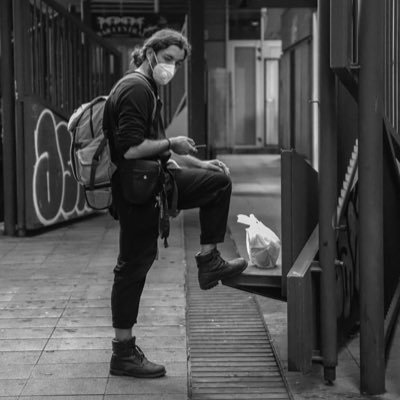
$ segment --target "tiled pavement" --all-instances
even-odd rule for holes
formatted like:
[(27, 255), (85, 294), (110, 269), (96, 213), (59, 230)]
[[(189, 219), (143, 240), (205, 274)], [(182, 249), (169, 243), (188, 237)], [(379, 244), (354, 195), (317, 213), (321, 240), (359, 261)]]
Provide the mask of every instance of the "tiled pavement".
[(102, 215), (52, 229), (35, 236), (23, 238), (0, 237), (0, 399), (51, 399), (66, 400), (131, 399), (133, 394), (136, 400), (187, 400), (187, 373), (184, 284), (185, 268), (182, 229), (182, 216), (173, 221), (169, 250), (160, 247), (159, 257), (148, 275), (138, 320), (140, 327), (134, 331), (138, 344), (149, 358), (166, 364), (167, 376), (156, 380), (146, 380), (109, 376), (108, 370), (113, 332), (111, 326), (110, 297), (118, 238), (118, 225), (107, 215)]

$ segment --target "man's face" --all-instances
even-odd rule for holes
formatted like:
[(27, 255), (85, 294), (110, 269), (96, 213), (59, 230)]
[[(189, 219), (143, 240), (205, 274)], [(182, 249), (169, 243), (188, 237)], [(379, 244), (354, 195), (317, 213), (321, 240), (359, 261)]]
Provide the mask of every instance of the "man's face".
[(164, 63), (174, 65), (176, 69), (180, 67), (182, 65), (185, 58), (185, 51), (177, 46), (176, 45), (172, 45), (167, 48), (159, 51), (156, 55), (159, 63)]

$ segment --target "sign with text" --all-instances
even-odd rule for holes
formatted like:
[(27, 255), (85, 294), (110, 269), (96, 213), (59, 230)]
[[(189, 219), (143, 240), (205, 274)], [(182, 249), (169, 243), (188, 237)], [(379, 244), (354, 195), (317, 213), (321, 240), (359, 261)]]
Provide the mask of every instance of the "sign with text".
[(94, 15), (93, 27), (102, 37), (113, 37), (118, 36), (136, 38), (146, 38), (152, 35), (156, 31), (163, 28), (171, 28), (180, 30), (184, 22), (184, 15), (176, 15), (166, 16), (158, 14), (148, 14), (144, 15), (121, 16), (99, 15)]

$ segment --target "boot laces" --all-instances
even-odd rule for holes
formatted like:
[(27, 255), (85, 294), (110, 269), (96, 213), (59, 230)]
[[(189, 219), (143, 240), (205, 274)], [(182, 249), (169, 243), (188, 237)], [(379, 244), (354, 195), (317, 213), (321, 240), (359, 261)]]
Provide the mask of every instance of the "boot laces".
[(133, 348), (133, 352), (140, 360), (141, 363), (144, 360), (145, 356), (142, 350), (141, 350), (139, 346), (135, 345)]
[(224, 267), (226, 263), (226, 262), (221, 256), (219, 252), (216, 252), (216, 256), (217, 262), (219, 264), (217, 264), (219, 268)]

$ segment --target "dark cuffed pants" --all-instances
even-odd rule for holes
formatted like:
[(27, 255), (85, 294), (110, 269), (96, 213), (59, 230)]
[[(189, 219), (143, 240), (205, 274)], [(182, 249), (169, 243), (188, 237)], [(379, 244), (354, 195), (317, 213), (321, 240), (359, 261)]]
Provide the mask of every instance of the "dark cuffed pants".
[[(129, 329), (136, 323), (141, 295), (144, 287), (146, 276), (157, 255), (158, 235), (158, 208), (155, 201), (142, 206), (132, 206), (125, 201), (120, 193), (117, 182), (113, 182), (114, 188), (113, 196), (119, 216), (120, 229), (119, 248), (119, 256), (114, 272), (114, 281), (111, 298), (113, 328)], [(194, 208), (199, 208), (200, 229), (201, 231), (200, 244), (210, 244), (223, 242), (226, 230), (232, 186), (230, 178), (223, 173), (200, 169), (187, 169), (171, 170), (175, 179), (178, 191), (178, 209), (182, 210)]]

